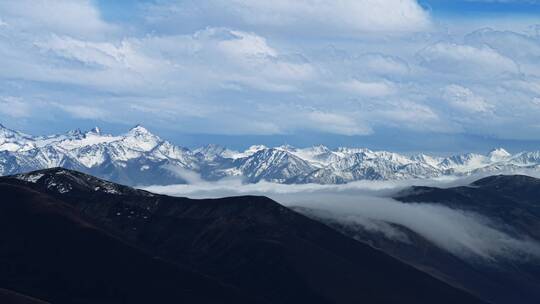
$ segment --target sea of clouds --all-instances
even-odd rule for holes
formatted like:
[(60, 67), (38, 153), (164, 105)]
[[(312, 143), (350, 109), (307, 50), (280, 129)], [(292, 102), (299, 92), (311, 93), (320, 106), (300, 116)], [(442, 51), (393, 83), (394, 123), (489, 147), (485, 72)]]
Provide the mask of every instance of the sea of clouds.
[(501, 223), (484, 215), (450, 208), (442, 205), (427, 202), (419, 203), (402, 203), (391, 198), (394, 194), (413, 185), (448, 187), (468, 185), (480, 176), (459, 177), (447, 177), (425, 180), (373, 181), (361, 181), (340, 185), (298, 184), (290, 185), (267, 182), (261, 182), (254, 184), (244, 184), (240, 178), (231, 178), (209, 183), (191, 175), (190, 184), (146, 187), (145, 190), (169, 195), (196, 198), (212, 198), (242, 195), (260, 195), (267, 196), (288, 207), (294, 207), (301, 212), (326, 220), (381, 233), (386, 237), (399, 241), (408, 242), (408, 237), (397, 226), (405, 227), (418, 234), (435, 245), (459, 257), (479, 259), (488, 261), (503, 258), (515, 260), (540, 258), (540, 242), (526, 238), (518, 238), (503, 231)]

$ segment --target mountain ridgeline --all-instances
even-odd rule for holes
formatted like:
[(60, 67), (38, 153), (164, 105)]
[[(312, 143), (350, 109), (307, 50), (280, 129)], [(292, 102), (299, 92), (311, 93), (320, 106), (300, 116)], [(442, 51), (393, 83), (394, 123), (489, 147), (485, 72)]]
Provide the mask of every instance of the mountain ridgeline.
[(12, 299), (12, 303), (98, 304), (111, 303), (291, 303), (444, 303), (486, 303), (463, 289), (455, 287), (363, 243), (353, 240), (327, 226), (284, 207), (266, 197), (249, 196), (200, 200), (164, 196), (120, 185), (67, 169), (55, 168), (0, 178), (0, 289), (0, 299)]
[(294, 184), (299, 183), (339, 184), (360, 180), (386, 180), (416, 178), (430, 178), (448, 175), (489, 174), (499, 172), (518, 172), (522, 170), (540, 170), (540, 152), (524, 152), (512, 155), (502, 149), (496, 149), (485, 155), (471, 153), (446, 157), (436, 157), (422, 154), (409, 156), (383, 151), (373, 151), (361, 148), (340, 148), (332, 150), (324, 146), (317, 146), (301, 149), (288, 146), (273, 147), (253, 146), (243, 152), (233, 151), (217, 145), (210, 145), (192, 150), (177, 146), (153, 134), (141, 126), (136, 126), (124, 134), (116, 136), (103, 134), (98, 127), (84, 133), (78, 129), (65, 134), (46, 136), (32, 136), (0, 126), (0, 175), (8, 175), (55, 167), (62, 167), (79, 171), (127, 185), (165, 185), (191, 182), (195, 180), (215, 181), (227, 177), (237, 177), (248, 183), (263, 181)]
[[(314, 209), (296, 210), (325, 223), (361, 242), (370, 244), (379, 249), (435, 276), (449, 283), (463, 287), (491, 303), (498, 304), (537, 304), (540, 300), (540, 179), (521, 175), (495, 175), (480, 179), (470, 184), (457, 187), (445, 188), (415, 186), (402, 190), (394, 195), (394, 199), (402, 203), (428, 208), (440, 206), (462, 213), (474, 215), (476, 220), (504, 232), (507, 236), (499, 236), (497, 241), (526, 240), (530, 247), (526, 253), (515, 248), (506, 247), (504, 254), (487, 258), (453, 253), (411, 228), (392, 222), (385, 223), (392, 226), (393, 234), (385, 234), (369, 226), (354, 224), (336, 220)], [(489, 236), (480, 234), (476, 236), (486, 242), (494, 241)], [(497, 243), (500, 249), (504, 247), (503, 243)], [(455, 226), (460, 226), (459, 222), (455, 222)], [(431, 230), (438, 227), (426, 227)]]

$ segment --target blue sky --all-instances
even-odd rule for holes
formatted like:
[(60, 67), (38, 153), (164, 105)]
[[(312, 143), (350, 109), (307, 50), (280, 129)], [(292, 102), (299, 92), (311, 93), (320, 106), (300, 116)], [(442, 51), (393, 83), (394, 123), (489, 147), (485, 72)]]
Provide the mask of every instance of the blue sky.
[(35, 134), (57, 133), (97, 125), (112, 133), (119, 133), (138, 123), (181, 145), (190, 146), (213, 142), (237, 148), (259, 143), (304, 146), (314, 144), (361, 146), (402, 151), (482, 151), (501, 144), (512, 150), (540, 148), (540, 1), (480, 0), (476, 1), (404, 0), (267, 1), (241, 0), (70, 1), (64, 0), (38, 1), (22, 0), (0, 2), (0, 122), (12, 128)]
[(460, 16), (464, 14), (479, 15), (477, 14), (490, 15), (529, 15), (533, 16), (539, 12), (539, 7), (540, 1), (532, 0), (513, 1), (511, 0), (506, 1), (488, 0), (484, 1), (464, 0), (447, 1), (449, 0), (426, 0), (418, 2), (426, 8), (431, 9), (436, 16)]

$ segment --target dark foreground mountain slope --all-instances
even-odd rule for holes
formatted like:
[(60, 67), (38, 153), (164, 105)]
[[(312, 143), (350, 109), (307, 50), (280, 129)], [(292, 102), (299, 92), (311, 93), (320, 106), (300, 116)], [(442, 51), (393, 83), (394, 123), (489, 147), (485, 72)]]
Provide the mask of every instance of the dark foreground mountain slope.
[[(77, 172), (60, 169), (51, 169), (13, 177), (0, 178), (2, 201), (2, 231), (6, 239), (0, 247), (0, 259), (8, 265), (20, 265), (13, 271), (2, 275), (1, 286), (56, 303), (48, 293), (54, 290), (56, 297), (95, 296), (83, 303), (118, 303), (113, 300), (99, 302), (104, 295), (132, 297), (135, 303), (156, 295), (163, 297), (204, 297), (200, 299), (183, 301), (190, 303), (205, 303), (205, 296), (218, 298), (213, 302), (220, 303), (237, 298), (236, 303), (246, 303), (233, 290), (255, 299), (252, 303), (484, 303), (464, 291), (450, 286), (377, 250), (348, 238), (326, 226), (296, 213), (267, 198), (250, 196), (208, 200), (195, 200), (157, 195), (106, 182)], [(222, 283), (199, 277), (187, 268), (214, 278)], [(170, 303), (174, 301), (154, 299), (147, 303)], [(55, 267), (59, 267), (64, 271), (53, 276)], [(40, 271), (31, 271), (24, 266), (28, 265)], [(123, 294), (128, 287), (133, 294)], [(148, 259), (149, 254), (160, 259)]]
[(197, 303), (248, 303), (247, 300), (235, 295), (233, 291), (221, 286), (215, 281), (161, 260), (153, 258), (103, 231), (83, 219), (74, 208), (50, 196), (19, 185), (12, 185), (0, 182), (0, 192), (2, 196), (0, 207), (0, 265), (3, 270), (0, 274), (0, 286), (14, 290), (56, 303), (165, 303), (177, 301)]
[[(440, 204), (455, 209), (463, 210), (481, 215), (496, 224), (497, 228), (517, 239), (533, 240), (540, 243), (540, 180), (529, 176), (517, 175), (497, 175), (480, 179), (466, 186), (447, 188), (423, 187), (413, 187), (397, 194), (395, 199), (407, 203), (425, 203)], [(540, 302), (540, 260), (534, 257), (520, 256), (516, 253), (510, 253), (514, 258), (506, 259), (502, 258), (489, 262), (473, 262), (460, 260), (453, 258), (454, 263), (448, 262), (451, 257), (432, 247), (431, 258), (420, 260), (409, 252), (406, 257), (398, 251), (389, 252), (407, 260), (418, 266), (426, 266), (437, 269), (439, 273), (458, 281), (463, 285), (495, 303), (513, 303), (534, 304)], [(424, 243), (423, 247), (429, 247)]]
[(9, 290), (0, 288), (0, 303), (19, 304), (47, 304), (49, 303), (30, 297), (26, 296), (16, 292)]
[[(330, 220), (314, 210), (301, 211), (326, 222), (333, 227), (358, 240), (372, 245), (451, 284), (460, 286), (493, 303), (504, 304), (540, 304), (540, 259), (534, 255), (526, 255), (519, 251), (508, 251), (506, 256), (495, 256), (488, 259), (471, 256), (462, 256), (456, 255), (440, 247), (408, 228), (392, 223), (391, 225), (407, 236), (407, 241), (390, 238), (382, 233), (356, 226)], [(488, 218), (490, 225), (516, 239), (525, 240), (531, 243), (540, 242), (540, 179), (518, 175), (505, 176), (499, 175), (481, 179), (469, 185), (450, 188), (421, 187), (415, 186), (402, 191), (396, 195), (395, 199), (404, 203), (429, 204), (437, 204), (478, 215), (480, 220)]]

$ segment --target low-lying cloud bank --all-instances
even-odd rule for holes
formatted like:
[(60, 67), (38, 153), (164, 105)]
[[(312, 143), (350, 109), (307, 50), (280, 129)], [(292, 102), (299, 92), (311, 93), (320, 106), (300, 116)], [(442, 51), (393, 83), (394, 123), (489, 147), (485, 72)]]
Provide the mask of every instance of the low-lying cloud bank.
[(333, 202), (312, 200), (297, 204), (300, 206), (313, 209), (308, 213), (318, 217), (327, 219), (347, 225), (359, 226), (368, 231), (379, 232), (392, 239), (404, 242), (410, 242), (407, 236), (401, 229), (389, 224), (395, 224), (406, 227), (417, 233), (437, 246), (459, 256), (467, 258), (481, 258), (492, 260), (503, 257), (518, 260), (540, 257), (540, 245), (533, 240), (517, 239), (498, 229), (496, 222), (481, 215), (427, 203), (406, 204), (387, 198), (368, 196), (343, 196), (339, 195)]
[(449, 177), (427, 180), (380, 181), (362, 181), (341, 185), (326, 185), (310, 184), (288, 185), (265, 182), (254, 184), (243, 184), (241, 179), (226, 179), (215, 182), (198, 182), (187, 185), (153, 186), (144, 189), (154, 192), (176, 196), (185, 196), (193, 198), (201, 198), (243, 195), (265, 195), (287, 206), (310, 210), (310, 214), (325, 219), (359, 227), (367, 230), (381, 233), (387, 237), (398, 241), (409, 242), (407, 235), (394, 225), (407, 227), (439, 247), (463, 258), (480, 258), (490, 260), (501, 258), (520, 260), (540, 257), (540, 244), (531, 239), (518, 239), (498, 229), (498, 223), (481, 215), (427, 203), (415, 204), (405, 204), (391, 199), (393, 194), (412, 185), (421, 185), (441, 187), (449, 187), (468, 184), (479, 177), (470, 177), (463, 178)]

